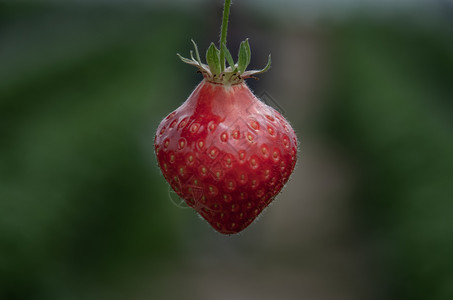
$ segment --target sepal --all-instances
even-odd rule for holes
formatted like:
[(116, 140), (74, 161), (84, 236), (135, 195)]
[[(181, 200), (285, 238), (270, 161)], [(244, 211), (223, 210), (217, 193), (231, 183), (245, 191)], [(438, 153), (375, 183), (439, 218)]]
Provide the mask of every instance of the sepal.
[[(246, 70), (251, 61), (251, 51), (248, 39), (240, 43), (237, 63), (235, 63), (230, 52), (224, 43), (220, 47), (220, 51), (212, 42), (210, 45), (206, 53), (206, 58), (207, 64), (202, 63), (197, 45), (192, 39), (191, 41), (195, 49), (190, 51), (190, 59), (183, 57), (179, 54), (177, 54), (178, 56), (183, 62), (197, 67), (206, 79), (213, 82), (225, 84), (234, 84), (242, 82), (245, 78), (256, 78), (254, 75), (266, 72), (271, 67), (271, 55), (269, 55), (267, 64), (262, 70)], [(225, 68), (225, 61), (221, 62), (221, 51), (229, 64), (229, 67)]]

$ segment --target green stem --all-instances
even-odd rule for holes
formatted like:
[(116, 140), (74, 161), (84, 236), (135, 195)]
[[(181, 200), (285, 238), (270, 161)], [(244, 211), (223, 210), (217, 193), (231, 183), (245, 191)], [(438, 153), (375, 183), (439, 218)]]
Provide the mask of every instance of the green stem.
[(224, 43), (226, 47), (226, 43), (227, 31), (230, 10), (231, 0), (225, 0), (224, 7), (223, 15), (223, 19), (221, 29), (220, 48), (219, 46), (220, 52), (220, 57), (221, 71), (222, 73), (225, 69), (225, 54), (222, 46)]

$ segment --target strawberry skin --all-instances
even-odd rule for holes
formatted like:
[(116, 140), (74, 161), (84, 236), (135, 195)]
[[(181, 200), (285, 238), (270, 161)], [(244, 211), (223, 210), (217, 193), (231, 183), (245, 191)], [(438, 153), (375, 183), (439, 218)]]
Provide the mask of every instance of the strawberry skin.
[(158, 127), (154, 142), (155, 151), (162, 174), (173, 189), (189, 206), (193, 208), (217, 231), (224, 234), (238, 233), (247, 227), (277, 195), (288, 180), (296, 165), (298, 143), (294, 130), (280, 113), (258, 100), (244, 82), (230, 85), (214, 83), (205, 79), (196, 88), (185, 102), (162, 121)]

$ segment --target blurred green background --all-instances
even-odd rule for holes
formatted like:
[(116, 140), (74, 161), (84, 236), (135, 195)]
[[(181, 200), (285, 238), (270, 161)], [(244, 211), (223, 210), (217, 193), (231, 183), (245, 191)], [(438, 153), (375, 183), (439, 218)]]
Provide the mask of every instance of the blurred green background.
[(0, 299), (327, 299), (453, 299), (453, 13), (451, 1), (270, 1), (238, 0), (233, 3), (228, 42), (234, 56), (240, 41), (249, 36), (253, 53), (252, 68), (264, 66), (268, 52), (273, 52), (273, 69), (248, 85), (259, 95), (265, 92), (280, 106), (297, 131), (301, 144), (298, 167), (285, 190), (257, 222), (237, 236), (220, 236), (191, 210), (176, 206), (157, 167), (152, 146), (155, 129), (163, 117), (181, 104), (201, 79), (194, 69), (179, 62), (175, 52), (187, 55), (193, 37), (202, 49), (218, 39), (222, 1), (0, 1)]

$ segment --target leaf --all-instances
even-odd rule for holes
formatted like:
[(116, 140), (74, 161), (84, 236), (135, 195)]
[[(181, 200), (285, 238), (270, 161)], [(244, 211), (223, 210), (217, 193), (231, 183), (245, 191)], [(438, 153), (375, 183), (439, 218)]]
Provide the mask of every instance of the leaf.
[(225, 44), (222, 44), (222, 48), (225, 54), (227, 60), (229, 64), (232, 69), (235, 67), (235, 64), (231, 54), (227, 48)]
[(271, 54), (269, 54), (268, 61), (266, 65), (263, 69), (259, 70), (259, 73), (263, 73), (269, 70), (271, 66)]
[(196, 61), (201, 65), (202, 64), (199, 53), (198, 47), (196, 43), (195, 43), (193, 39), (191, 39), (192, 44), (193, 42), (196, 57)]
[(251, 59), (251, 51), (248, 39), (248, 37), (245, 41), (245, 46), (247, 57), (247, 67), (250, 63)]
[(177, 55), (183, 62), (199, 68), (199, 69), (201, 72), (205, 72), (209, 74), (211, 74), (207, 65), (200, 63), (193, 59), (188, 59), (182, 56), (178, 53), (177, 54)]
[(269, 55), (267, 64), (263, 69), (259, 70), (251, 70), (244, 73), (242, 77), (245, 78), (247, 78), (253, 76), (253, 75), (263, 73), (269, 70), (271, 66), (271, 55)]
[(206, 59), (210, 69), (213, 75), (219, 75), (221, 71), (220, 59), (219, 55), (219, 51), (212, 42), (208, 49), (206, 55)]
[(247, 51), (246, 46), (244, 40), (240, 45), (238, 57), (238, 69), (240, 73), (244, 73), (244, 72), (246, 69), (248, 64), (247, 63)]
[(196, 62), (190, 59), (188, 59), (182, 56), (178, 53), (177, 54), (177, 55), (181, 60), (182, 61), (185, 63), (192, 64), (192, 66), (195, 62), (196, 64)]

